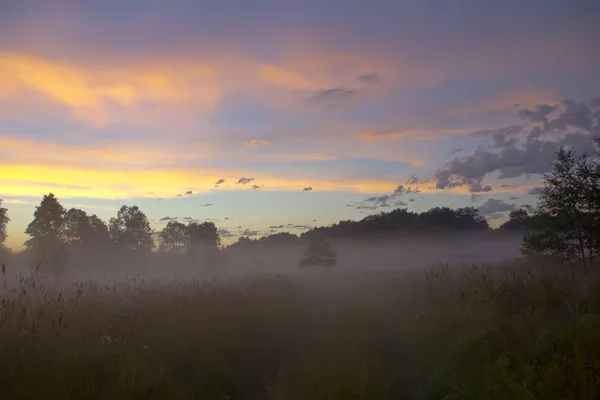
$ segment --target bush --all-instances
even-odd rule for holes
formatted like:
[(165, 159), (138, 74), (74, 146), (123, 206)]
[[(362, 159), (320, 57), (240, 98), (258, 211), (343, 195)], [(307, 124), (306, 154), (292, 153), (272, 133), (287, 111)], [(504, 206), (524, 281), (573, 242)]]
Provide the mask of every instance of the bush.
[(299, 262), (299, 267), (328, 266), (333, 266), (337, 265), (337, 254), (331, 247), (330, 243), (323, 240), (312, 241), (305, 250), (302, 257)]

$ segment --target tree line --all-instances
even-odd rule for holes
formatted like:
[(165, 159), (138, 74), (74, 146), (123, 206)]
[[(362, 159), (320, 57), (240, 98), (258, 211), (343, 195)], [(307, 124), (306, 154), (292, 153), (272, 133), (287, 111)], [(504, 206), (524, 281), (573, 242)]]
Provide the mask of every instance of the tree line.
[[(544, 185), (539, 194), (537, 207), (522, 208), (511, 212), (507, 221), (497, 231), (523, 234), (521, 250), (525, 256), (544, 256), (565, 259), (579, 259), (586, 266), (591, 265), (600, 251), (600, 153), (597, 148), (592, 155), (575, 153), (572, 149), (561, 147), (551, 173), (544, 174)], [(158, 251), (179, 254), (188, 254), (196, 249), (219, 249), (221, 242), (217, 228), (213, 222), (182, 222), (171, 221), (159, 232), (153, 231), (146, 215), (136, 206), (122, 206), (108, 224), (96, 215), (77, 208), (65, 209), (51, 192), (44, 196), (25, 232), (31, 237), (25, 243), (27, 250), (32, 250), (41, 262), (64, 263), (65, 249), (75, 246), (103, 248), (108, 246), (135, 251)], [(436, 207), (420, 213), (401, 208), (368, 216), (358, 221), (346, 220), (328, 226), (312, 228), (299, 236), (284, 231), (257, 238), (242, 237), (227, 247), (232, 249), (321, 243), (328, 240), (347, 239), (374, 240), (395, 235), (418, 234), (426, 235), (463, 232), (492, 232), (486, 220), (474, 206), (455, 209), (447, 207)], [(6, 239), (6, 226), (10, 220), (6, 208), (2, 208), (0, 199), (0, 248)], [(600, 146), (600, 138), (594, 138), (596, 145)]]

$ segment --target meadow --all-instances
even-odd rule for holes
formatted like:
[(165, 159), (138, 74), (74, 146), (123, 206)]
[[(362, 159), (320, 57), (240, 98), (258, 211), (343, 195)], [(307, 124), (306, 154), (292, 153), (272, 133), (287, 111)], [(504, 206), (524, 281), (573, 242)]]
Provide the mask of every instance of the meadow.
[(600, 394), (600, 283), (595, 275), (576, 266), (555, 265), (544, 261), (518, 261), (501, 263), (469, 265), (438, 265), (424, 270), (344, 272), (342, 268), (286, 276), (270, 272), (235, 278), (202, 277), (165, 281), (139, 275), (104, 281), (74, 281), (56, 286), (35, 272), (3, 273), (0, 301), (0, 391), (3, 399), (445, 399), (597, 399)]

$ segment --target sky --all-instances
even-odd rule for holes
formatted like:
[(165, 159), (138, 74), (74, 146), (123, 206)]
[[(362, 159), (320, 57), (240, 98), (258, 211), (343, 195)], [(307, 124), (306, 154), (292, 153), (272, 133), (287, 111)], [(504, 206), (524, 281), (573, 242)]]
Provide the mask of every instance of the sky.
[(79, 207), (108, 221), (122, 205), (139, 205), (158, 231), (171, 219), (214, 221), (227, 244), (240, 235), (257, 236), (282, 231), (298, 233), (313, 227), (402, 207), (421, 212), (435, 206), (478, 207), (494, 227), (503, 221), (511, 210), (525, 204), (535, 204), (535, 193), (560, 144), (591, 151), (591, 137), (600, 133), (600, 24), (600, 2), (593, 0), (375, 0), (235, 1), (169, 0), (0, 0), (0, 196), (11, 217), (6, 245), (17, 250), (28, 237), (23, 233), (43, 195), (52, 191), (66, 208)]

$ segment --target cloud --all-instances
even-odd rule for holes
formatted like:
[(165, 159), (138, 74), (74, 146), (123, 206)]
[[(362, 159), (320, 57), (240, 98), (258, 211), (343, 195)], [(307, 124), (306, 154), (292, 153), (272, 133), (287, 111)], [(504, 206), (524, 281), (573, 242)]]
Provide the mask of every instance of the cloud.
[(336, 103), (340, 101), (344, 100), (354, 94), (356, 90), (338, 87), (330, 89), (320, 90), (315, 93), (309, 98), (309, 102), (314, 104), (331, 103), (331, 102)]
[(242, 177), (235, 183), (237, 184), (241, 184), (245, 185), (254, 180), (254, 178)]
[(266, 81), (276, 85), (286, 87), (292, 89), (314, 90), (317, 86), (316, 83), (299, 73), (291, 70), (268, 64), (260, 64), (257, 68), (257, 73), (259, 77)]
[(482, 215), (487, 216), (508, 211), (513, 211), (518, 207), (514, 204), (505, 203), (503, 200), (497, 199), (488, 199), (485, 203), (478, 208)]
[(286, 227), (283, 225), (273, 225), (268, 227), (270, 228), (268, 229), (282, 229)]
[(244, 142), (244, 146), (249, 147), (256, 147), (269, 145), (274, 144), (270, 141), (265, 139), (254, 139), (246, 142)]
[(260, 186), (255, 184), (250, 188), (253, 190), (257, 190), (263, 187), (265, 185), (260, 185)]
[(370, 84), (372, 85), (380, 83), (380, 78), (378, 74), (378, 73), (374, 72), (374, 73), (358, 75), (357, 80), (363, 83)]
[(522, 109), (518, 111), (517, 116), (523, 119), (528, 120), (534, 122), (548, 122), (547, 116), (556, 110), (558, 106), (551, 106), (547, 104), (538, 104), (534, 111), (526, 109)]
[(532, 195), (536, 195), (536, 196), (541, 194), (543, 188), (541, 187), (534, 187), (529, 190), (527, 194)]
[(291, 225), (290, 223), (289, 227), (292, 229), (305, 230), (311, 229), (312, 227), (311, 225), (307, 225), (297, 224)]
[(472, 194), (471, 195), (471, 202), (474, 203), (480, 200), (482, 197), (481, 195), (474, 193)]
[(414, 174), (407, 179), (406, 184), (411, 185), (416, 185), (422, 182), (423, 180), (416, 175)]
[(451, 151), (451, 154), (455, 154), (460, 152), (464, 149), (461, 148), (453, 147)]
[(178, 111), (173, 106), (195, 103), (194, 109), (198, 112), (210, 111), (224, 89), (215, 82), (216, 71), (199, 63), (191, 64), (180, 62), (166, 66), (140, 59), (136, 62), (130, 62), (87, 65), (62, 60), (46, 58), (20, 53), (0, 53), (0, 68), (3, 72), (4, 90), (0, 87), (0, 97), (5, 97), (15, 100), (25, 92), (37, 94), (40, 101), (50, 101), (67, 107), (75, 119), (90, 121), (97, 126), (105, 126), (112, 122), (154, 120), (161, 112), (149, 113), (143, 108), (150, 104), (160, 104), (165, 110)]
[(306, 192), (308, 191), (312, 191), (313, 189), (313, 188), (309, 186), (310, 187), (306, 187), (301, 190)]
[(410, 187), (406, 187), (403, 185), (398, 185), (395, 189), (393, 193), (394, 196), (400, 196), (404, 194), (419, 193), (422, 191), (419, 187), (412, 188), (414, 187), (408, 186)]
[[(551, 171), (558, 150), (561, 145), (572, 148), (580, 153), (593, 147), (592, 137), (600, 128), (600, 113), (592, 113), (588, 103), (564, 99), (550, 118), (546, 118), (548, 109), (540, 106), (530, 113), (537, 115), (545, 114), (542, 124), (528, 130), (521, 126), (511, 126), (494, 130), (475, 132), (474, 136), (493, 138), (493, 145), (489, 148), (479, 148), (473, 154), (452, 160), (436, 171), (434, 178), (438, 189), (453, 188), (466, 185), (471, 192), (491, 191), (491, 186), (482, 184), (484, 179), (490, 173), (497, 172), (499, 179), (513, 178), (531, 174), (539, 174)], [(542, 139), (540, 135), (552, 132), (563, 133), (558, 139), (554, 138)], [(532, 115), (524, 110), (519, 110), (520, 115)], [(522, 133), (526, 134), (524, 139)]]
[(251, 237), (259, 236), (260, 234), (260, 232), (256, 230), (245, 229), (240, 235), (242, 236)]
[(519, 196), (510, 196), (509, 199), (512, 200), (516, 200), (520, 198)]
[(230, 238), (236, 236), (228, 230), (226, 229), (218, 229), (217, 232), (218, 233), (220, 237), (225, 238)]
[(186, 195), (192, 195), (193, 194), (192, 190), (189, 190), (184, 193)]
[(225, 179), (222, 178), (218, 180), (214, 185), (214, 187), (217, 187), (222, 184), (225, 183)]
[(207, 203), (202, 205), (204, 207), (210, 207), (214, 205), (214, 203)]
[(395, 194), (393, 195), (400, 195), (404, 194), (406, 190), (404, 186), (402, 185), (398, 185), (395, 189), (393, 193)]
[(167, 217), (163, 217), (158, 220), (160, 221), (173, 221), (178, 219), (178, 217), (173, 217), (165, 216)]

